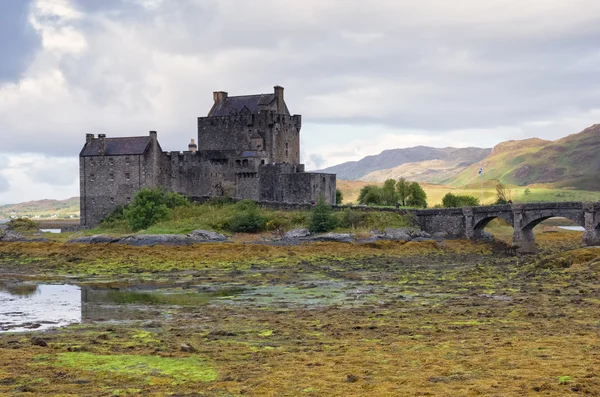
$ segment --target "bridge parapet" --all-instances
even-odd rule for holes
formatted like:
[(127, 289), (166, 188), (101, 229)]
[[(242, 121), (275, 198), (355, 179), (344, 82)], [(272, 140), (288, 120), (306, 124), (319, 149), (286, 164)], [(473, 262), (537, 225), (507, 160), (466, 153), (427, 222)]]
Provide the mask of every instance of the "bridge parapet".
[(442, 232), (452, 237), (481, 238), (485, 227), (492, 219), (500, 218), (505, 220), (514, 227), (513, 244), (519, 247), (519, 251), (531, 253), (537, 250), (533, 232), (533, 228), (544, 220), (553, 217), (565, 217), (584, 227), (585, 231), (583, 241), (583, 245), (600, 245), (600, 203), (568, 202), (550, 202), (548, 203), (532, 203), (458, 208), (418, 210), (414, 212), (418, 219), (422, 229), (432, 234)]

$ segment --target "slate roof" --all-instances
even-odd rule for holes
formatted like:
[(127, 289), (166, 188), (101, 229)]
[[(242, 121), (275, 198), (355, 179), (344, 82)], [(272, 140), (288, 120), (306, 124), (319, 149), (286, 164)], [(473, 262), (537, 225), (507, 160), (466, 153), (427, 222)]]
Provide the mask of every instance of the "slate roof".
[(257, 95), (234, 96), (225, 98), (225, 100), (215, 104), (208, 115), (209, 117), (213, 117), (229, 116), (234, 109), (239, 114), (245, 107), (253, 114), (257, 114), (261, 107), (271, 104), (275, 99), (275, 94), (259, 94)]
[(98, 156), (105, 155), (109, 156), (130, 155), (140, 155), (145, 153), (151, 141), (151, 136), (143, 136), (141, 137), (107, 138), (105, 138), (106, 146), (106, 152), (104, 152), (104, 146), (101, 139), (95, 139), (90, 142), (86, 143), (80, 154), (81, 157), (92, 156)]

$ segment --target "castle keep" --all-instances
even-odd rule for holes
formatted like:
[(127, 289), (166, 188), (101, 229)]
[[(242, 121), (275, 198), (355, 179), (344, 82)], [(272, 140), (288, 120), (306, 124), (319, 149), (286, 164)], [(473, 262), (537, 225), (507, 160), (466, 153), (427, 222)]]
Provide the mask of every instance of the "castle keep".
[(159, 187), (191, 197), (222, 196), (260, 201), (295, 203), (310, 203), (323, 194), (327, 202), (335, 205), (336, 175), (304, 172), (304, 165), (300, 163), (300, 141), (299, 136), (302, 120), (301, 115), (291, 115), (284, 100), (284, 88), (276, 86), (273, 93), (231, 97), (225, 92), (213, 92), (214, 103), (207, 117), (198, 117), (198, 130), (197, 145), (193, 138), (186, 152), (164, 152), (161, 148), (155, 131), (150, 131), (149, 135), (137, 137), (108, 138), (103, 134), (87, 134), (85, 144), (80, 154), (81, 226), (95, 226), (118, 205), (129, 204), (139, 189)]

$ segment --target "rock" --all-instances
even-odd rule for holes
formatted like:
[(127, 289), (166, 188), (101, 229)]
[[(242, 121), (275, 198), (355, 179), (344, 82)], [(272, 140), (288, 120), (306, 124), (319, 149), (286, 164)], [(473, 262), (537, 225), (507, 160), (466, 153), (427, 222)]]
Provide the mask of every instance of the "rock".
[(307, 241), (324, 242), (341, 242), (350, 243), (354, 242), (355, 237), (354, 234), (342, 233), (328, 233), (320, 235), (313, 236), (303, 239)]
[(434, 239), (443, 239), (447, 238), (448, 234), (447, 232), (437, 232), (432, 235)]
[(106, 235), (94, 235), (90, 236), (86, 236), (74, 238), (69, 240), (68, 242), (73, 243), (91, 244), (106, 243), (113, 243), (118, 242), (119, 238)]
[(196, 349), (192, 346), (188, 344), (183, 343), (182, 345), (181, 343), (181, 351), (184, 352), (191, 353), (196, 352)]
[(20, 233), (7, 228), (5, 228), (7, 229), (3, 229), (0, 239), (0, 241), (5, 242), (19, 242), (28, 240)]
[(128, 236), (118, 240), (117, 243), (135, 246), (149, 246), (164, 245), (181, 246), (194, 244), (201, 241), (190, 237), (182, 235), (157, 234), (155, 235), (140, 235)]
[(200, 241), (226, 241), (227, 237), (219, 233), (213, 232), (214, 231), (200, 230), (195, 230), (188, 234), (188, 237), (191, 237), (196, 239)]
[(355, 375), (349, 374), (351, 375), (347, 375), (346, 382), (350, 383), (354, 383), (358, 381), (359, 379), (359, 377)]
[(405, 241), (410, 241), (411, 239), (410, 230), (406, 228), (401, 228), (397, 229), (387, 228), (384, 233), (382, 238), (390, 240)]
[(411, 230), (410, 232), (410, 236), (413, 238), (424, 238), (429, 239), (432, 237), (429, 233), (419, 230)]
[(294, 229), (289, 231), (284, 234), (284, 238), (288, 239), (301, 238), (310, 236), (311, 234), (307, 228), (302, 228), (298, 229)]
[(38, 337), (34, 337), (31, 341), (34, 346), (46, 347), (48, 346), (47, 342), (43, 339)]

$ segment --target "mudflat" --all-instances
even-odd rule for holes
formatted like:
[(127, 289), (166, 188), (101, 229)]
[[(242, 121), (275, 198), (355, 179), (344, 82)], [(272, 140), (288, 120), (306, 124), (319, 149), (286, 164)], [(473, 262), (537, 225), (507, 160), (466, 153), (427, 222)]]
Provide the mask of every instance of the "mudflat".
[(46, 395), (143, 396), (447, 396), (600, 395), (600, 248), (579, 248), (581, 233), (557, 232), (536, 235), (541, 252), (534, 256), (514, 256), (493, 245), (462, 240), (413, 242), (384, 241), (364, 244), (324, 243), (283, 247), (251, 244), (203, 244), (180, 247), (144, 247), (56, 243), (0, 243), (0, 294), (11, 301), (10, 314), (12, 321), (28, 309), (15, 304), (59, 284), (79, 311), (66, 325), (48, 318), (36, 329), (36, 320), (28, 317), (19, 332), (7, 325), (0, 335), (0, 395)]

